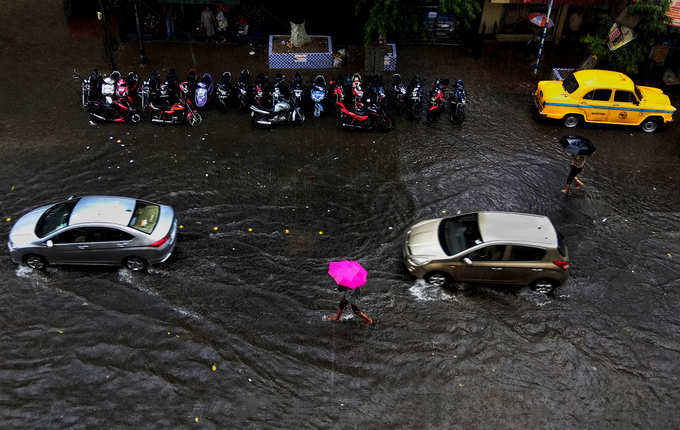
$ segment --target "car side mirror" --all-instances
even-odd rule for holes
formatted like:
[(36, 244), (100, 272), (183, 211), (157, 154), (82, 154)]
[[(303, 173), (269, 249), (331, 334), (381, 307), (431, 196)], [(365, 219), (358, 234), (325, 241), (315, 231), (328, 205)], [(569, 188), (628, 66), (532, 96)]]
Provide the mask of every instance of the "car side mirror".
[(463, 263), (467, 265), (471, 265), (472, 264), (472, 260), (470, 258), (466, 257), (462, 259)]
[(49, 240), (45, 242), (45, 244), (48, 248), (52, 248), (54, 245), (53, 241), (51, 240)]

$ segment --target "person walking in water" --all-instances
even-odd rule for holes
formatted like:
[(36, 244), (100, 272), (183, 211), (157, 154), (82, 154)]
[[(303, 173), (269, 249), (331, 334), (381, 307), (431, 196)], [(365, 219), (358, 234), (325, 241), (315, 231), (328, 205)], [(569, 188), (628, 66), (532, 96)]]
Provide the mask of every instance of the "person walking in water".
[(373, 320), (361, 311), (357, 305), (360, 297), (360, 288), (355, 288), (353, 289), (339, 285), (338, 289), (344, 293), (340, 302), (339, 302), (337, 311), (335, 316), (329, 316), (327, 320), (334, 321), (339, 321), (345, 307), (346, 307), (349, 303), (354, 314), (359, 317), (364, 318), (362, 324), (367, 325), (373, 324)]
[(570, 169), (569, 174), (566, 181), (566, 187), (560, 190), (563, 193), (569, 194), (571, 191), (572, 183), (576, 182), (575, 189), (580, 189), (584, 184), (577, 176), (583, 169), (585, 162), (585, 155), (577, 155), (571, 154)]

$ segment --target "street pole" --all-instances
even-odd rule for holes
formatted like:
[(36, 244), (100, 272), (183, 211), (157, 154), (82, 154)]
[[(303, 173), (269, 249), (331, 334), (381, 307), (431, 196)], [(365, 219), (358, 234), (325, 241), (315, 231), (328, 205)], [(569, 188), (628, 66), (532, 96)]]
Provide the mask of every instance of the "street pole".
[(533, 72), (535, 76), (538, 72), (539, 65), (547, 33), (548, 25), (550, 18), (551, 11), (553, 2), (553, 0), (549, 0), (545, 23), (542, 35), (538, 53), (536, 63)]
[(140, 61), (142, 65), (148, 63), (148, 59), (145, 53), (145, 47), (142, 34), (139, 17), (138, 12), (138, 4), (139, 0), (134, 0), (134, 7), (136, 23), (137, 33), (139, 42), (140, 50)]
[(98, 14), (98, 19), (102, 20), (104, 34), (103, 35), (103, 40), (105, 55), (108, 59), (110, 63), (113, 70), (117, 70), (117, 65), (113, 51), (112, 42), (107, 19), (107, 15), (102, 0), (99, 0), (99, 4), (101, 12), (101, 14)]

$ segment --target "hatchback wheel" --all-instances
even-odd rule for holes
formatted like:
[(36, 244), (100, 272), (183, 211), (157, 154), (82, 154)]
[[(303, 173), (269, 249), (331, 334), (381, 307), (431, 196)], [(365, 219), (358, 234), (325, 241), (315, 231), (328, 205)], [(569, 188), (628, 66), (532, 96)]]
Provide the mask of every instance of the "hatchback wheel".
[(653, 118), (649, 118), (651, 119), (646, 119), (641, 125), (642, 130), (647, 133), (651, 133), (655, 132), (658, 128), (659, 124), (658, 120), (657, 120)]
[(573, 128), (579, 125), (581, 118), (577, 115), (571, 114), (567, 114), (563, 119), (563, 123), (565, 127), (569, 128)]
[(427, 283), (433, 286), (438, 287), (442, 287), (447, 285), (450, 281), (450, 277), (444, 273), (440, 272), (433, 272), (427, 274), (424, 278)]
[(25, 258), (25, 264), (30, 268), (36, 270), (43, 270), (47, 266), (47, 262), (43, 257), (36, 255), (30, 255)]
[(146, 268), (147, 264), (145, 260), (139, 257), (128, 257), (124, 262), (124, 266), (128, 269), (132, 271), (138, 271), (136, 272), (142, 271)]
[(548, 279), (542, 279), (534, 282), (531, 286), (532, 290), (536, 291), (536, 292), (544, 294), (548, 294), (552, 293), (557, 286), (557, 284), (555, 281)]

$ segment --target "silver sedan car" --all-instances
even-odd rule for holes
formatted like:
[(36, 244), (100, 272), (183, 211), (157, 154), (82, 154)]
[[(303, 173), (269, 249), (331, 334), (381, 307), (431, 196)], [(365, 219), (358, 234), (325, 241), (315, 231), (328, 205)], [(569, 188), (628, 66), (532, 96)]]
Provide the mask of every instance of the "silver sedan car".
[(15, 263), (23, 263), (33, 269), (42, 269), (51, 264), (98, 265), (122, 265), (133, 271), (141, 271), (149, 265), (164, 262), (169, 258), (176, 244), (178, 222), (173, 207), (130, 198), (109, 196), (84, 196), (40, 207), (29, 212), (16, 221), (10, 232), (8, 245), (10, 256)]

